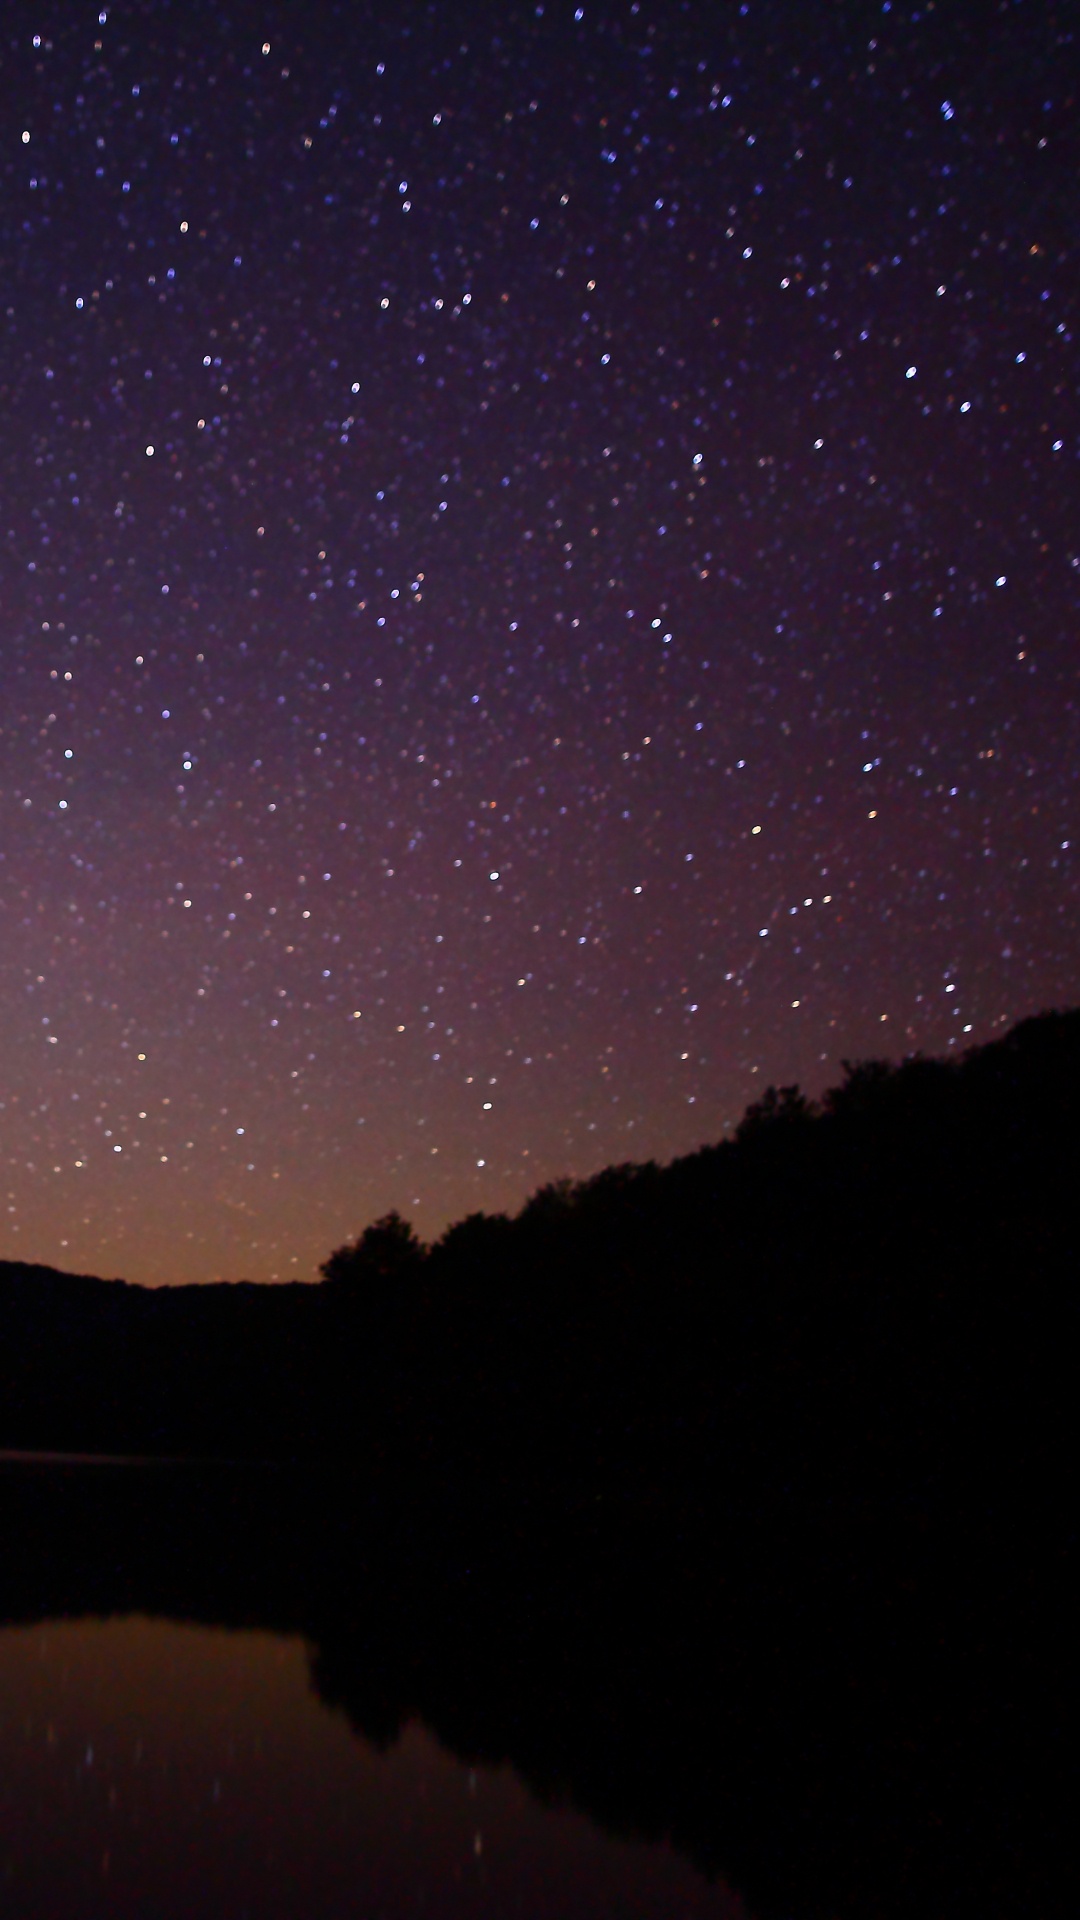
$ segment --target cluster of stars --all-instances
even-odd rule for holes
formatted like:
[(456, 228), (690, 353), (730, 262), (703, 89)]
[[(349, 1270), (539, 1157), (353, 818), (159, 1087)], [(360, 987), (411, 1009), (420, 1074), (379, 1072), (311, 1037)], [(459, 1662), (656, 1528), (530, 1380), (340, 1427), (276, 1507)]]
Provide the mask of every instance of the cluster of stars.
[(0, 1178), (8, 1255), (157, 1280), (310, 1275), (330, 1247), (394, 1205), (430, 1234), (475, 1207), (516, 1207), (541, 1180), (688, 1150), (733, 1124), (767, 1079), (821, 1090), (848, 1057), (960, 1046), (1076, 993), (1076, 455), (1071, 124), (1054, 24), (1007, 10), (989, 26), (894, 3), (862, 37), (847, 16), (747, 5), (719, 38), (711, 8), (531, 9), (526, 17), (305, 21), (265, 33), (198, 0), (181, 15), (49, 12), (3, 49), (22, 107), (0, 160), (12, 218), (0, 420), (0, 925)]

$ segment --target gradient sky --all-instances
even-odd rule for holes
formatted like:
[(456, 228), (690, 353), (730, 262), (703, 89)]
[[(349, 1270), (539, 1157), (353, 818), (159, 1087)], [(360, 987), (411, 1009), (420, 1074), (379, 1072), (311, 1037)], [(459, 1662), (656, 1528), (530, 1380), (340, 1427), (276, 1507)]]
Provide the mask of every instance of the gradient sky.
[(1077, 992), (1078, 227), (1077, 53), (1071, 9), (1029, 4), (699, 4), (368, 6), (65, 2), (4, 8), (0, 66), (0, 1254), (146, 1281), (311, 1276), (327, 1251), (393, 1205), (429, 1236), (471, 1209), (515, 1208), (542, 1181), (718, 1139), (771, 1079), (820, 1091), (850, 1058), (978, 1043)]

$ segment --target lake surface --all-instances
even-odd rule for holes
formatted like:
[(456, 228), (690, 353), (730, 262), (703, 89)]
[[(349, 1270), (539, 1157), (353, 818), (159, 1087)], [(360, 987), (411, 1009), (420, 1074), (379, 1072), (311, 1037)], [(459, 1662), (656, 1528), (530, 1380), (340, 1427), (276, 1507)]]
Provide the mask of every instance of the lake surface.
[(8, 1457), (0, 1464), (0, 1912), (26, 1920), (383, 1916), (654, 1916), (662, 1920), (950, 1920), (1073, 1917), (1054, 1865), (1070, 1817), (1067, 1694), (1058, 1652), (1072, 1626), (1047, 1603), (1062, 1583), (1052, 1563), (1037, 1583), (1025, 1556), (1001, 1557), (994, 1528), (953, 1538), (894, 1506), (836, 1511), (830, 1500), (685, 1514), (643, 1494), (627, 1506), (549, 1504), (515, 1484), (393, 1479), (339, 1467)]
[(411, 1722), (385, 1752), (352, 1730), (344, 1714), (325, 1705), (311, 1686), (308, 1643), (300, 1635), (195, 1625), (136, 1616), (47, 1622), (0, 1628), (0, 1907), (23, 1920), (95, 1920), (95, 1916), (264, 1920), (282, 1917), (515, 1916), (530, 1920), (614, 1915), (662, 1920), (749, 1920), (742, 1902), (665, 1846), (613, 1839), (576, 1811), (540, 1805), (508, 1767), (471, 1767), (447, 1753), (423, 1726)]

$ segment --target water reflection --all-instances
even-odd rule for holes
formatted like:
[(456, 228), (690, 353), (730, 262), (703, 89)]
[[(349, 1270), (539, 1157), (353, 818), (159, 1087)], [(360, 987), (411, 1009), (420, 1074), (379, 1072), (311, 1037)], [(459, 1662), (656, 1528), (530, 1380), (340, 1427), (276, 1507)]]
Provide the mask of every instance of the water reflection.
[[(830, 1497), (726, 1506), (716, 1521), (642, 1492), (631, 1505), (545, 1504), (534, 1490), (511, 1482), (502, 1501), (445, 1477), (427, 1489), (354, 1470), (6, 1460), (0, 1478), (0, 1911), (81, 1920), (98, 1913), (381, 1914), (428, 1912), (684, 1914), (737, 1912), (720, 1882), (738, 1888), (758, 1920), (948, 1920), (1061, 1911), (1051, 1842), (1067, 1823), (1066, 1768), (1048, 1768), (1045, 1755), (1066, 1751), (1065, 1692), (1052, 1679), (1044, 1595), (1055, 1587), (998, 1554), (994, 1529), (946, 1538), (899, 1504), (837, 1511)], [(461, 1813), (470, 1765), (500, 1814)], [(160, 1758), (135, 1777), (138, 1738)], [(386, 1783), (426, 1780), (401, 1798)]]
[(0, 1630), (0, 1900), (23, 1920), (126, 1915), (272, 1920), (272, 1916), (516, 1915), (526, 1920), (612, 1914), (702, 1920), (743, 1920), (745, 1908), (667, 1847), (610, 1838), (574, 1811), (540, 1806), (508, 1767), (468, 1767), (446, 1753), (426, 1729), (411, 1723), (385, 1752), (352, 1731), (344, 1715), (327, 1708), (310, 1685), (310, 1648), (299, 1635), (205, 1627), (137, 1617), (51, 1622)]

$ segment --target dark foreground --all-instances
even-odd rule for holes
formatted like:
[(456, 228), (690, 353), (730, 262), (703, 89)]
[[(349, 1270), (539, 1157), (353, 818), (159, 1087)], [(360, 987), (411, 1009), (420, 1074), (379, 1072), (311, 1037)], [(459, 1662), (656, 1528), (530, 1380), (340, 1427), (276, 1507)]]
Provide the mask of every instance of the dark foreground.
[(544, 1190), (513, 1220), (472, 1218), (423, 1251), (391, 1220), (333, 1259), (323, 1287), (142, 1289), (26, 1268), (0, 1267), (0, 1447), (203, 1457), (186, 1465), (0, 1465), (0, 1619), (131, 1611), (301, 1631), (311, 1643), (313, 1684), (368, 1736), (386, 1742), (414, 1715), (463, 1756), (509, 1760), (538, 1793), (562, 1797), (615, 1830), (670, 1838), (701, 1867), (724, 1876), (761, 1920), (947, 1920), (1075, 1910), (1057, 1871), (1071, 1733), (1066, 1686), (1073, 1631), (1067, 1584), (1075, 1543), (1073, 1395), (1080, 1141), (1080, 1014), (1047, 1015), (959, 1061), (860, 1068), (816, 1110), (789, 1089), (750, 1111), (736, 1138), (669, 1167), (617, 1168), (580, 1187)]
[(756, 1916), (989, 1916), (1065, 1911), (1065, 1890), (1054, 1876), (1054, 1840), (1065, 1828), (1067, 1723), (1054, 1661), (1066, 1627), (1052, 1612), (1060, 1571), (1053, 1558), (1001, 1564), (992, 1539), (974, 1523), (949, 1542), (927, 1533), (918, 1513), (837, 1511), (827, 1496), (812, 1508), (732, 1513), (697, 1538), (662, 1514), (581, 1509), (567, 1515), (508, 1500), (499, 1511), (440, 1501), (435, 1509), (384, 1486), (377, 1497), (352, 1479), (281, 1468), (6, 1466), (0, 1468), (0, 1616), (6, 1622), (132, 1612), (304, 1633), (310, 1644), (312, 1685), (372, 1741), (389, 1744), (414, 1716), (469, 1762), (507, 1760), (537, 1794), (574, 1806), (617, 1833), (669, 1838), (708, 1874), (722, 1874)]

